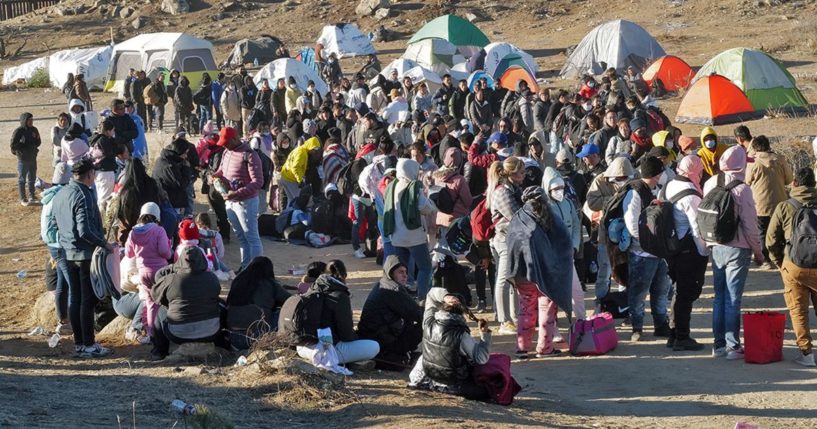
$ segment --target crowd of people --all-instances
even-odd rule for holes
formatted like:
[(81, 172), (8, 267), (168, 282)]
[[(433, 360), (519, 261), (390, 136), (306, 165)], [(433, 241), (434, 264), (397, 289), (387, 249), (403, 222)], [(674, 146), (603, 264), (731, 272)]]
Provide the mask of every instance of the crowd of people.
[[(753, 136), (745, 125), (734, 129), (734, 145), (707, 126), (694, 138), (672, 126), (636, 70), (583, 77), (574, 92), (544, 88), (534, 93), (523, 80), (511, 91), (480, 81), (472, 89), (447, 75), (433, 94), (426, 83), (379, 74), (370, 87), (362, 70), (348, 80), (335, 60), (327, 68), (331, 92), (322, 95), (312, 82), (297, 82), (294, 76), (257, 85), (242, 66), (232, 75), (205, 76), (196, 92), (178, 71), (149, 80), (143, 71), (132, 71), (122, 96), (99, 114), (89, 115), (90, 101), (72, 88), (66, 92), (69, 112), (60, 114), (52, 131), (54, 175), (40, 202), (35, 195), (36, 161), (41, 138), (30, 113), (24, 113), (10, 145), (18, 160), (20, 203), (42, 203), (42, 235), (55, 266), (58, 331), (73, 331), (77, 354), (91, 358), (111, 353), (94, 340), (95, 298), (90, 286), (90, 260), (95, 247), (122, 252), (127, 287), (112, 305), (116, 313), (134, 320), (128, 337), (152, 345), (157, 360), (167, 355), (170, 342), (212, 341), (225, 347), (248, 348), (261, 332), (292, 329), (294, 307), (286, 305), (292, 294), (304, 303), (321, 296), (320, 328), (329, 327), (342, 363), (372, 360), (386, 370), (412, 367), (411, 385), (486, 399), (486, 386), (473, 383), (473, 372), (488, 363), (492, 330), (481, 320), (482, 339), (472, 339), (465, 318), (493, 311), (500, 335), (517, 335), (517, 358), (559, 356), (558, 309), (571, 321), (589, 318), (585, 305), (587, 286), (593, 285), (596, 314), (615, 291), (626, 290), (627, 325), (632, 342), (645, 337), (645, 301), (649, 293), (653, 337), (663, 337), (675, 352), (705, 348), (691, 336), (690, 319), (710, 263), (714, 281), (712, 356), (742, 359), (740, 331), (741, 300), (751, 261), (781, 272), (800, 353), (797, 363), (814, 367), (807, 311), (817, 293), (808, 252), (790, 243), (817, 196), (812, 169), (793, 170), (764, 135)], [(379, 258), (384, 274), (369, 294), (355, 330), (344, 262), (314, 263), (296, 290), (288, 290), (275, 279), (272, 261), (265, 256), (260, 231), (268, 226), (291, 243), (348, 243), (355, 258)], [(151, 163), (145, 133), (163, 129), (165, 104), (173, 102), (176, 127), (171, 139)], [(645, 215), (658, 199), (671, 210), (671, 231), (645, 228)], [(234, 272), (224, 263), (224, 243), (238, 240), (241, 262)], [(311, 357), (317, 340), (297, 331), (299, 355)], [(195, 213), (195, 192), (205, 195), (211, 212)], [(233, 282), (226, 300), (219, 301), (219, 280)], [(473, 269), (450, 269), (463, 254)], [(475, 283), (477, 298), (473, 301), (468, 283)]]

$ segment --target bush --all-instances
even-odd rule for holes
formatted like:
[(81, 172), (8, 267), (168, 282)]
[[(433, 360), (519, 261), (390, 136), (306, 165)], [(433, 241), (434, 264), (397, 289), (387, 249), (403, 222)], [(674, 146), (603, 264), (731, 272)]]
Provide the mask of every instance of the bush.
[(47, 69), (43, 68), (37, 68), (33, 73), (31, 77), (27, 82), (27, 86), (31, 88), (48, 88), (51, 86), (49, 73)]

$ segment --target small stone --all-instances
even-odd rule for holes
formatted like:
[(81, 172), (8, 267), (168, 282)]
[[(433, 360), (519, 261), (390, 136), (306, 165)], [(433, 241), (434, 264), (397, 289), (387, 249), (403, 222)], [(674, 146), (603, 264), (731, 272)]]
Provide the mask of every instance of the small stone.
[(173, 15), (188, 13), (190, 10), (189, 4), (187, 0), (162, 0), (161, 6), (161, 10), (166, 13)]
[(138, 16), (131, 22), (131, 26), (135, 29), (138, 30), (144, 27), (145, 23), (145, 19), (143, 17), (139, 16)]
[(380, 8), (375, 12), (374, 16), (378, 21), (383, 20), (389, 17), (391, 13), (391, 9), (389, 8)]
[(111, 8), (110, 12), (110, 16), (113, 17), (119, 16), (120, 13), (122, 9), (123, 8), (119, 5), (115, 5)]
[(361, 0), (355, 9), (355, 13), (359, 16), (368, 16), (372, 15), (375, 11), (381, 8), (387, 8), (389, 5), (389, 0)]
[(479, 20), (479, 18), (476, 14), (469, 12), (465, 14), (465, 18), (470, 22), (478, 22)]
[(131, 7), (126, 7), (121, 10), (119, 14), (120, 18), (124, 19), (128, 18), (133, 15), (134, 11), (136, 10)]

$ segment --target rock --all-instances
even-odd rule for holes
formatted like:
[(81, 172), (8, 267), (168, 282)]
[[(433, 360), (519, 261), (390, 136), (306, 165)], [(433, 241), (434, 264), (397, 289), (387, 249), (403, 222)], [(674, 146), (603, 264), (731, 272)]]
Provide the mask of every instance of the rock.
[(206, 369), (202, 367), (190, 366), (192, 367), (186, 367), (182, 372), (187, 375), (202, 375), (207, 373)]
[(110, 16), (112, 17), (116, 17), (120, 15), (122, 8), (119, 4), (115, 5), (110, 9)]
[(369, 16), (373, 14), (377, 9), (382, 8), (387, 8), (389, 5), (389, 0), (361, 0), (355, 9), (355, 13), (359, 16)]
[(387, 18), (391, 15), (391, 9), (389, 8), (380, 8), (375, 12), (374, 16), (378, 21), (383, 20)]
[(44, 292), (35, 302), (32, 311), (32, 323), (36, 326), (43, 326), (46, 330), (53, 329), (58, 321), (56, 317), (55, 300), (55, 296), (50, 292)]
[(161, 10), (166, 13), (173, 15), (188, 13), (190, 9), (189, 4), (187, 0), (162, 0), (161, 6)]
[(186, 343), (181, 345), (168, 356), (165, 360), (168, 362), (199, 362), (220, 363), (228, 353), (226, 350), (216, 348), (214, 344), (210, 343)]
[(144, 27), (145, 23), (145, 18), (141, 16), (137, 16), (131, 23), (131, 25), (134, 29), (138, 30)]
[(98, 7), (109, 4), (108, 3), (108, 1), (106, 0), (96, 0), (94, 4), (94, 7)]
[(109, 10), (107, 6), (100, 6), (97, 10), (100, 15), (103, 16), (103, 17), (108, 15)]
[(470, 22), (475, 23), (473, 22), (478, 22), (480, 19), (480, 17), (475, 14), (471, 12), (469, 12), (465, 14), (465, 18)]
[(241, 5), (238, 3), (234, 1), (228, 1), (230, 2), (222, 3), (220, 8), (224, 11), (235, 11), (241, 9)]
[(132, 320), (126, 318), (122, 316), (118, 316), (102, 329), (96, 336), (101, 342), (108, 343), (122, 343), (124, 340), (124, 336), (127, 330), (132, 325)]
[(120, 11), (119, 16), (120, 18), (124, 19), (128, 18), (134, 14), (135, 10), (135, 9), (131, 7), (125, 7)]

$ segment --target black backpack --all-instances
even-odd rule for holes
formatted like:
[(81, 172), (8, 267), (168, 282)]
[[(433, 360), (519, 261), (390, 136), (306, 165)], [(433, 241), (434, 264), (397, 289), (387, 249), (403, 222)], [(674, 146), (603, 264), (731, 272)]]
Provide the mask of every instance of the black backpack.
[(603, 298), (601, 298), (599, 303), (601, 308), (601, 311), (610, 313), (614, 319), (623, 319), (629, 316), (629, 312), (628, 295), (627, 291), (614, 291), (610, 290)]
[(334, 207), (331, 201), (323, 200), (312, 207), (310, 227), (312, 231), (323, 234), (334, 236)]
[(354, 161), (348, 163), (342, 167), (338, 174), (337, 181), (336, 185), (341, 195), (346, 196), (350, 196), (355, 189), (355, 184), (351, 177), (351, 168)]
[(662, 189), (662, 197), (650, 203), (642, 212), (639, 219), (639, 241), (643, 250), (660, 258), (667, 258), (677, 255), (681, 250), (681, 237), (677, 237), (675, 226), (673, 210), (675, 204), (684, 197), (692, 195), (700, 195), (696, 189), (684, 189), (668, 201), (664, 198)]
[(429, 197), (434, 203), (440, 212), (446, 214), (453, 214), (455, 203), (455, 199), (452, 195), (451, 191), (445, 186), (437, 187), (431, 191)]
[(698, 209), (698, 225), (703, 239), (707, 241), (722, 244), (732, 241), (736, 236), (739, 220), (736, 214), (734, 199), (731, 191), (744, 182), (735, 180), (726, 185), (724, 173), (720, 173), (717, 177), (717, 186), (704, 196)]
[(789, 250), (789, 257), (794, 264), (799, 267), (809, 269), (817, 268), (817, 207), (810, 204), (804, 205), (793, 198), (788, 202), (796, 208), (791, 236), (788, 242)]
[(466, 278), (467, 269), (460, 264), (450, 255), (446, 255), (443, 261), (438, 264), (433, 273), (433, 286), (445, 288), (449, 293), (461, 295), (464, 299), (466, 305), (471, 305), (471, 295)]
[(283, 337), (292, 343), (301, 345), (318, 343), (317, 330), (321, 328), (321, 319), (324, 307), (325, 296), (323, 292), (310, 290), (302, 295), (294, 295), (288, 298), (281, 307), (278, 324), (278, 328), (279, 336)]
[[(271, 159), (259, 149), (254, 150), (258, 155), (261, 161), (261, 165), (263, 176), (263, 189), (268, 189), (272, 181), (272, 173), (273, 167)], [(249, 159), (247, 162), (249, 163)]]

